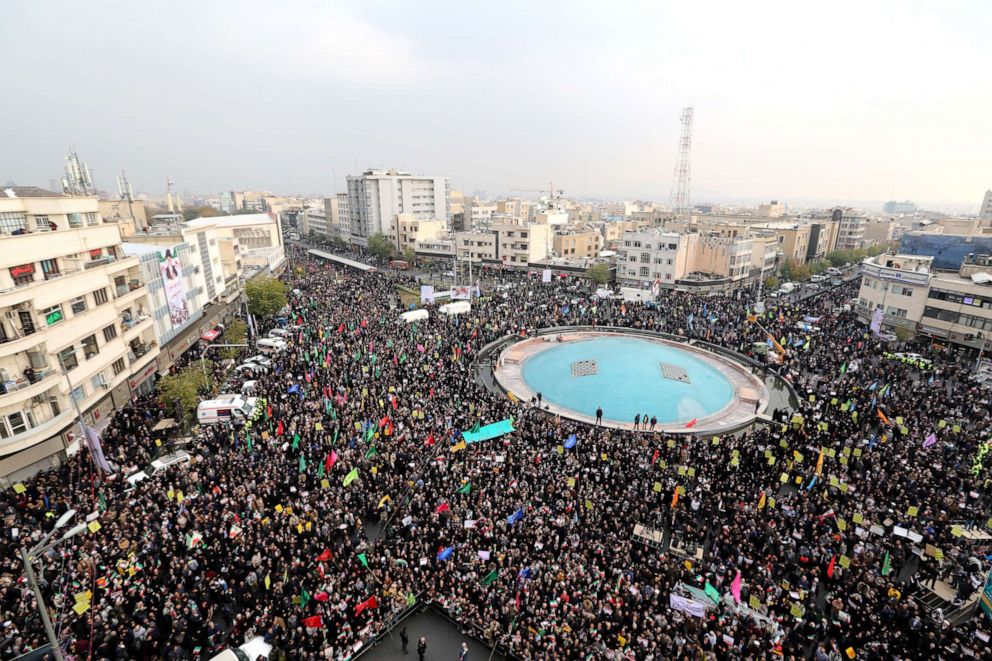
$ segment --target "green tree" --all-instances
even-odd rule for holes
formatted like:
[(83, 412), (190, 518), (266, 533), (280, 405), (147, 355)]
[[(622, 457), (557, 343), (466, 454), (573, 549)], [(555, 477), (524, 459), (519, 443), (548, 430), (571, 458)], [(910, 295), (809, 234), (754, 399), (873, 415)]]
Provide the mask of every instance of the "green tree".
[(585, 275), (598, 285), (603, 285), (608, 283), (611, 278), (611, 272), (608, 264), (604, 262), (598, 262), (588, 267)]
[(265, 317), (273, 315), (286, 305), (286, 298), (283, 283), (275, 278), (264, 276), (259, 276), (248, 281), (246, 285), (246, 294), (248, 298), (248, 310), (253, 314)]
[(895, 334), (897, 338), (900, 342), (906, 342), (912, 339), (914, 334), (912, 330), (901, 326), (895, 327)]
[(827, 261), (823, 259), (819, 259), (809, 263), (808, 267), (812, 275), (813, 274), (823, 274), (830, 265)]
[[(242, 344), (246, 343), (247, 333), (248, 328), (246, 323), (239, 319), (234, 319), (226, 328), (223, 339), (224, 343), (229, 344)], [(240, 348), (236, 347), (226, 347), (221, 350), (221, 356), (226, 359), (236, 358), (239, 354)]]
[(332, 245), (336, 248), (341, 249), (345, 248), (348, 244), (341, 237), (335, 234), (330, 237), (330, 241)]
[(394, 251), (394, 247), (389, 237), (381, 233), (377, 233), (369, 237), (368, 244), (368, 248), (372, 255), (381, 260), (385, 260), (391, 257)]
[(796, 264), (793, 268), (792, 273), (793, 279), (797, 281), (808, 281), (811, 276), (810, 268), (804, 264)]
[(797, 265), (793, 260), (787, 259), (781, 264), (780, 271), (783, 281), (791, 281), (795, 279), (794, 274)]
[(202, 396), (208, 393), (212, 385), (211, 379), (201, 366), (193, 364), (174, 375), (167, 375), (158, 380), (157, 386), (160, 401), (167, 411), (175, 413), (175, 401), (179, 401), (180, 415), (183, 423), (186, 417), (194, 412)]
[(192, 220), (199, 217), (206, 218), (227, 215), (221, 211), (213, 207), (207, 206), (202, 207), (188, 207), (182, 210), (182, 213), (184, 220)]
[(412, 248), (408, 247), (403, 250), (403, 258), (411, 267), (415, 264), (416, 256), (415, 252)]
[(779, 278), (773, 275), (767, 276), (764, 281), (764, 287), (768, 290), (773, 290), (778, 288), (780, 284)]

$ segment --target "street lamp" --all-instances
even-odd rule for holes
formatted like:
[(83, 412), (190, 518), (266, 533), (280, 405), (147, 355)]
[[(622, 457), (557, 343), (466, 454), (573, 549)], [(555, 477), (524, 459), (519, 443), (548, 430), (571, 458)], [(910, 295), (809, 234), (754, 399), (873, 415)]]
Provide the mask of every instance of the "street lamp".
[(87, 530), (87, 523), (82, 523), (75, 526), (53, 542), (50, 542), (54, 535), (68, 523), (76, 514), (76, 510), (70, 509), (59, 517), (52, 529), (31, 549), (21, 548), (20, 553), (26, 578), (33, 592), (39, 609), (39, 613), (56, 661), (65, 661), (44, 601), (34, 570), (33, 562), (59, 544)]

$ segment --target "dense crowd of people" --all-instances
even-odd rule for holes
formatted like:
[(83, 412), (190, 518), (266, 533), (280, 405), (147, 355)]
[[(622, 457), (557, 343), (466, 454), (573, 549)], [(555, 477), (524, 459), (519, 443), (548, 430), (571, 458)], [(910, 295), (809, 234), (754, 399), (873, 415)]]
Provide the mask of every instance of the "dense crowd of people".
[[(760, 314), (760, 328), (746, 296), (711, 296), (666, 292), (651, 306), (597, 297), (584, 281), (488, 271), (470, 313), (403, 324), (389, 305), (396, 283), (382, 274), (347, 271), (292, 250), (288, 272), (290, 346), (259, 379), (260, 414), (244, 427), (205, 426), (186, 449), (195, 457), (131, 488), (124, 478), (163, 450), (153, 430), (162, 405), (147, 397), (118, 412), (103, 436), (103, 449), (115, 472), (102, 475), (84, 453), (4, 494), (0, 594), (4, 660), (46, 642), (32, 592), (25, 582), (17, 549), (38, 540), (66, 510), (99, 511), (98, 525), (47, 553), (40, 566), (44, 593), (69, 656), (78, 659), (192, 659), (260, 635), (275, 646), (271, 659), (345, 659), (412, 604), (434, 603), (490, 644), (519, 659), (954, 658), (986, 654), (982, 620), (956, 628), (921, 602), (922, 586), (941, 578), (967, 600), (985, 579), (987, 549), (964, 533), (985, 528), (991, 502), (982, 446), (988, 438), (989, 395), (975, 384), (969, 364), (938, 347), (919, 347), (934, 369), (894, 361), (843, 305), (856, 292), (851, 284)], [(750, 355), (772, 335), (787, 351), (778, 369), (800, 395), (794, 409), (742, 432), (703, 438), (580, 424), (500, 394), (479, 382), (474, 363), (481, 348), (502, 337), (567, 325), (627, 327), (689, 336)], [(465, 446), (460, 432), (512, 418), (515, 432)], [(685, 555), (632, 535), (636, 522), (664, 532)]]

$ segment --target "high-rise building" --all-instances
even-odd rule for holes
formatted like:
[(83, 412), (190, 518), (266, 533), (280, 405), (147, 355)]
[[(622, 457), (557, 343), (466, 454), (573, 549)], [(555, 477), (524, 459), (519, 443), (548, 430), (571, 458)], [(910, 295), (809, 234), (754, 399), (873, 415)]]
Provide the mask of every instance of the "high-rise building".
[(986, 191), (981, 206), (979, 213), (979, 219), (984, 220), (992, 220), (992, 189)]
[(151, 307), (138, 260), (124, 255), (118, 224), (103, 222), (96, 197), (64, 195), (30, 187), (13, 187), (0, 190), (0, 475), (21, 476), (56, 464), (78, 445), (80, 434), (76, 406), (85, 424), (99, 430), (108, 421), (112, 411), (128, 402), (132, 395), (149, 391), (157, 366), (158, 352)]
[(397, 214), (410, 214), (419, 219), (439, 219), (449, 223), (449, 183), (446, 177), (421, 176), (394, 170), (367, 170), (361, 175), (347, 177), (349, 210), (352, 242), (367, 246), (369, 236), (377, 234), (395, 235), (394, 222)]
[(852, 209), (834, 209), (833, 215), (839, 217), (839, 224), (836, 245), (836, 250), (854, 250), (862, 247), (868, 220), (866, 216)]
[(908, 214), (913, 213), (917, 210), (917, 206), (911, 201), (889, 201), (883, 204), (882, 212), (889, 214)]

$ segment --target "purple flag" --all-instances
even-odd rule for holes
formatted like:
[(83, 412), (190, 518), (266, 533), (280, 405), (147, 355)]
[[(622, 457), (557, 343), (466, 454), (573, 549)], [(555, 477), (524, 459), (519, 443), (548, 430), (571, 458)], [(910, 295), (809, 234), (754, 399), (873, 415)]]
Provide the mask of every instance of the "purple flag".
[(935, 433), (931, 432), (926, 438), (923, 443), (922, 448), (928, 448), (936, 443), (937, 439)]
[(95, 429), (90, 426), (85, 427), (87, 445), (95, 465), (101, 470), (108, 473), (113, 472), (103, 453), (99, 436)]

